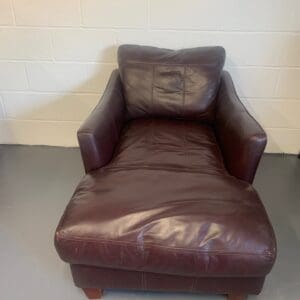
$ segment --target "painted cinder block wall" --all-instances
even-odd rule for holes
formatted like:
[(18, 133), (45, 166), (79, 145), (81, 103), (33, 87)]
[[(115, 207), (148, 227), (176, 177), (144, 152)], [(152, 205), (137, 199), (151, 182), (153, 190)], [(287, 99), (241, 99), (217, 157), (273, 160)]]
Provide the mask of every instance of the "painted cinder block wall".
[(225, 68), (229, 70), (233, 77), (239, 94), (245, 104), (267, 131), (269, 138), (267, 152), (299, 153), (300, 143), (300, 0), (184, 0), (31, 0), (0, 0), (0, 143), (31, 144), (39, 144), (65, 146), (77, 146), (76, 130), (97, 102), (104, 88), (111, 70), (116, 67), (116, 50), (119, 44), (134, 43), (154, 45), (162, 47), (177, 48), (211, 45), (223, 45), (227, 51), (227, 60)]

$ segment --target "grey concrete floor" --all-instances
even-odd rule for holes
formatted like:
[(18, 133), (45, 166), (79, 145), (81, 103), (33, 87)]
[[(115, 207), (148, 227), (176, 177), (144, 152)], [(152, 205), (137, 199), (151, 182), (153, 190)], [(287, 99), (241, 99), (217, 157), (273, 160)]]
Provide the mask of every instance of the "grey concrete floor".
[[(62, 213), (77, 183), (83, 174), (83, 169), (78, 149), (58, 148), (52, 147), (10, 146), (0, 145), (0, 299), (11, 300), (27, 299), (60, 300), (75, 300), (86, 299), (81, 291), (73, 286), (71, 275), (68, 266), (58, 258), (53, 245), (53, 237), (55, 228)], [(296, 156), (264, 155), (255, 180), (255, 186), (260, 194), (266, 207), (276, 232), (278, 243), (278, 257), (274, 268), (267, 278), (263, 292), (258, 296), (250, 296), (249, 299), (268, 300), (300, 300), (300, 161)], [(191, 294), (136, 292), (107, 290), (104, 299), (110, 300), (117, 299), (139, 299), (143, 300), (168, 299), (187, 299), (220, 300), (226, 297)]]

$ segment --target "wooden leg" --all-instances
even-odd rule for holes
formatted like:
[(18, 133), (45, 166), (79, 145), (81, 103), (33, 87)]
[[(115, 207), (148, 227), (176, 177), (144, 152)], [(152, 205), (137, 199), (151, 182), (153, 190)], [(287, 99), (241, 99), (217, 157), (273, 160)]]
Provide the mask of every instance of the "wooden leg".
[(230, 294), (228, 296), (228, 300), (246, 300), (247, 296), (247, 295)]
[(101, 289), (89, 288), (83, 288), (83, 290), (88, 299), (98, 299), (102, 298), (103, 292)]

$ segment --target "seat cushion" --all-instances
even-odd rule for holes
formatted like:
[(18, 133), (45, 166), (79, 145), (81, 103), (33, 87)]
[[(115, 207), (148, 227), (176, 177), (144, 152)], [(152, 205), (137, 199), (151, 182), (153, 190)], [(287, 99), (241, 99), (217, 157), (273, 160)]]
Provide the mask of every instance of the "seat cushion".
[(153, 120), (134, 120), (124, 128), (121, 139), (111, 163), (105, 167), (85, 175), (76, 190), (57, 228), (55, 241), (58, 252), (63, 260), (72, 264), (89, 265), (117, 269), (201, 277), (218, 276), (237, 276), (258, 277), (266, 275), (272, 267), (275, 257), (275, 241), (272, 229), (264, 208), (256, 192), (250, 185), (231, 176), (226, 171), (212, 129), (205, 125), (184, 121)]
[(220, 80), (220, 76), (225, 60), (225, 50), (221, 47), (201, 47), (189, 49), (177, 50), (162, 49), (154, 47), (133, 45), (123, 45), (119, 47), (118, 56), (119, 68), (124, 89), (124, 94), (129, 117), (131, 118), (150, 117), (169, 117), (210, 121), (213, 119), (214, 114), (215, 98), (218, 88)]
[(224, 166), (222, 155), (213, 132), (210, 126), (201, 124), (191, 121), (176, 120), (156, 119), (138, 119), (130, 122), (126, 125), (121, 135), (120, 141), (116, 149), (114, 157), (110, 163), (109, 168), (121, 168), (125, 170), (132, 169), (173, 170), (189, 172), (198, 172), (214, 174), (220, 174), (227, 173)]

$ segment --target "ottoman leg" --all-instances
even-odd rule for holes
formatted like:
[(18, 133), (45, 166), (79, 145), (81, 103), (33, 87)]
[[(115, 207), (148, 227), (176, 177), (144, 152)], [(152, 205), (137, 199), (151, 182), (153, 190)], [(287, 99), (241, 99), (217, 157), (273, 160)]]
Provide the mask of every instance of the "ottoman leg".
[(234, 294), (229, 294), (228, 296), (228, 300), (246, 300), (247, 296), (248, 295)]
[(89, 288), (83, 288), (83, 290), (88, 299), (98, 299), (102, 298), (103, 292), (101, 289)]

